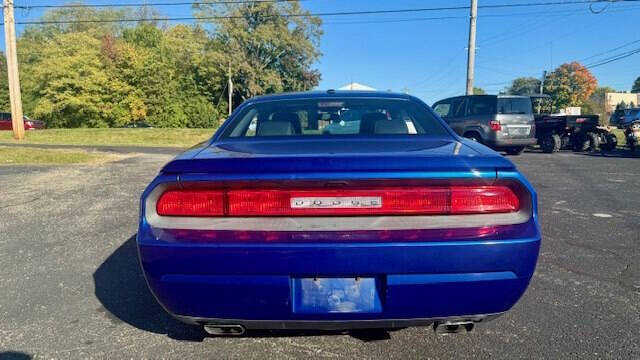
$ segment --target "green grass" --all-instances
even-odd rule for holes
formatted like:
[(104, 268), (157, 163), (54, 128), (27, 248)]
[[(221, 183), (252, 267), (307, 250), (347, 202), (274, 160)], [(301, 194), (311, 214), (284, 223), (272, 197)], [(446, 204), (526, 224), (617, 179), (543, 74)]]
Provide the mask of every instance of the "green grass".
[(21, 147), (0, 147), (0, 166), (5, 165), (22, 165), (45, 164), (52, 164), (56, 165), (65, 164), (73, 164), (98, 162), (108, 160), (115, 156), (104, 154), (97, 154), (79, 150), (70, 151), (66, 150), (59, 150), (41, 149)]
[[(211, 137), (216, 129), (183, 129), (161, 128), (140, 128), (136, 129), (52, 129), (27, 131), (25, 142), (14, 141), (11, 131), (0, 131), (0, 144), (7, 143), (46, 144), (81, 145), (131, 146), (189, 147), (207, 139)], [(620, 128), (611, 130), (616, 134), (619, 148), (624, 148), (626, 144), (624, 133)]]
[(52, 144), (77, 145), (138, 146), (179, 147), (189, 147), (207, 139), (213, 135), (215, 129), (181, 129), (159, 128), (107, 129), (51, 129), (27, 131), (25, 142), (20, 142), (13, 139), (12, 131), (0, 131), (0, 143)]

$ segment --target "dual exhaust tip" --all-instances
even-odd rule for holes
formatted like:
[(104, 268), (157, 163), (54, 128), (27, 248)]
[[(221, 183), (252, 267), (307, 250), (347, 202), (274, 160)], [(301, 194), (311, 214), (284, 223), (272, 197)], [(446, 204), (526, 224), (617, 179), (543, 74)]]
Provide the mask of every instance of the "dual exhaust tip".
[(241, 325), (237, 324), (228, 325), (218, 324), (204, 324), (204, 330), (209, 334), (217, 336), (239, 336), (243, 335), (246, 331), (245, 327)]
[(465, 321), (455, 321), (433, 322), (433, 328), (434, 332), (439, 335), (447, 335), (454, 334), (471, 332), (474, 328), (475, 322), (473, 321), (463, 320)]
[[(450, 321), (434, 322), (432, 326), (435, 333), (439, 335), (446, 335), (471, 332), (474, 329), (475, 321), (462, 320), (460, 321)], [(235, 324), (205, 324), (204, 329), (207, 333), (216, 336), (240, 336), (246, 333), (246, 329), (243, 325)]]

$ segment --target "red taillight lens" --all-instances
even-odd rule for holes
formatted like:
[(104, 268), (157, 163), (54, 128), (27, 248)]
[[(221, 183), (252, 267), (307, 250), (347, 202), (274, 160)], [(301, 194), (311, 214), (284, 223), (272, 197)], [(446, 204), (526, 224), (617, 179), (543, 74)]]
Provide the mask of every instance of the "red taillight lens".
[(501, 186), (488, 186), (484, 187), (455, 187), (451, 188), (451, 213), (458, 214), (487, 213), (513, 212), (519, 210), (519, 200), (512, 190), (507, 187)]
[(223, 216), (225, 212), (224, 190), (169, 190), (161, 195), (157, 203), (156, 208), (157, 213), (162, 216)]
[(491, 130), (496, 131), (500, 131), (501, 129), (501, 125), (499, 121), (494, 121), (496, 120), (489, 122), (489, 127), (490, 125)]
[(221, 190), (171, 190), (163, 194), (158, 202), (157, 211), (159, 215), (170, 216), (334, 216), (399, 215), (430, 215), (500, 213), (518, 211), (520, 206), (518, 197), (507, 186), (453, 186), (449, 187), (410, 187), (406, 188), (392, 187), (373, 189), (325, 190), (253, 189), (229, 190), (225, 192)]
[(427, 189), (428, 188), (408, 189), (397, 188), (391, 189), (328, 190), (300, 190), (296, 191), (278, 190), (247, 190), (229, 191), (229, 215), (234, 216), (324, 216), (347, 215), (402, 214), (434, 214), (446, 212), (449, 205), (447, 190), (439, 188)]

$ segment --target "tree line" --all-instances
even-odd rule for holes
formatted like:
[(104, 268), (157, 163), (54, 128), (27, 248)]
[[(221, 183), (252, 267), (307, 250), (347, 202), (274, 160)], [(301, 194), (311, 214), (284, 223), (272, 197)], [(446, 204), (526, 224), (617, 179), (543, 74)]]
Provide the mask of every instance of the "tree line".
[[(321, 20), (301, 8), (297, 2), (278, 2), (201, 4), (193, 7), (194, 15), (213, 19), (194, 23), (173, 25), (158, 19), (162, 16), (152, 7), (114, 10), (85, 7), (73, 7), (51, 10), (41, 17), (43, 24), (28, 26), (20, 36), (17, 43), (24, 113), (31, 117), (46, 121), (48, 127), (119, 127), (138, 121), (157, 127), (216, 127), (227, 114), (228, 76), (233, 80), (233, 103), (238, 106), (243, 100), (258, 94), (286, 91), (305, 91), (319, 84), (320, 73), (311, 66), (320, 55), (318, 48), (321, 34)], [(6, 61), (3, 55), (0, 64), (0, 104), (3, 112), (9, 109)], [(143, 20), (134, 24), (107, 20), (137, 18)]]
[[(595, 114), (605, 114), (606, 110), (603, 104), (602, 99), (605, 93), (618, 92), (609, 86), (599, 86), (596, 78), (587, 68), (577, 62), (573, 62), (561, 65), (546, 76), (543, 84), (542, 80), (534, 77), (521, 77), (514, 79), (508, 87), (502, 92), (515, 95), (538, 94), (542, 85), (544, 94), (550, 95), (553, 99), (555, 109), (560, 109), (570, 106), (582, 107), (583, 113)], [(631, 93), (640, 93), (640, 75), (632, 85)]]

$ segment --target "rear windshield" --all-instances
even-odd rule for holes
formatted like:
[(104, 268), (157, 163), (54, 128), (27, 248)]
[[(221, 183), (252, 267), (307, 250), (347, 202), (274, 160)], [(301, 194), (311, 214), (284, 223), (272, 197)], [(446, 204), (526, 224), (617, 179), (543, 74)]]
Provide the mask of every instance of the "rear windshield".
[(342, 98), (324, 99), (282, 100), (259, 103), (250, 105), (234, 118), (223, 134), (224, 138), (283, 136), (331, 136), (358, 135), (365, 136), (388, 135), (420, 135), (445, 136), (449, 134), (437, 118), (424, 106), (411, 101), (399, 99), (350, 99)]
[(498, 98), (498, 114), (530, 114), (532, 111), (532, 104), (530, 98)]

